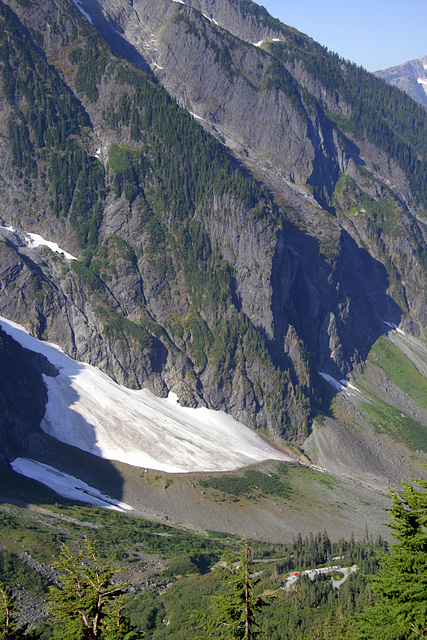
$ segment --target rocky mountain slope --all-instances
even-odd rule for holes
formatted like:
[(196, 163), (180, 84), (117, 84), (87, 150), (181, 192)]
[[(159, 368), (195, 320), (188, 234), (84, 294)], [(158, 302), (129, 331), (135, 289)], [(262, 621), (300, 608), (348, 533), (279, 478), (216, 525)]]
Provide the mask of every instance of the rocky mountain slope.
[(427, 108), (427, 56), (422, 58), (406, 62), (400, 65), (383, 70), (376, 71), (375, 74), (389, 83), (404, 91), (420, 104)]
[[(318, 372), (340, 379), (361, 376), (371, 347), (391, 323), (421, 342), (426, 321), (426, 111), (392, 86), (333, 55), (307, 37), (271, 18), (262, 8), (250, 2), (98, 1), (47, 0), (43, 6), (32, 0), (8, 0), (0, 4), (1, 32), (0, 142), (2, 159), (0, 270), (0, 314), (25, 326), (34, 336), (55, 342), (74, 358), (98, 366), (115, 380), (132, 388), (144, 387), (163, 397), (174, 391), (183, 405), (223, 409), (243, 423), (302, 447), (320, 461), (317, 412), (327, 413), (327, 428), (344, 429), (345, 443), (351, 421), (360, 419), (370, 432), (363, 442), (363, 451), (373, 448), (371, 417), (336, 405), (331, 414), (332, 389)], [(398, 482), (411, 466), (401, 463), (402, 453), (391, 445), (389, 460), (399, 467), (392, 479)], [(30, 243), (27, 234), (31, 232), (59, 245), (68, 256)], [(419, 470), (423, 447), (406, 441), (406, 454)], [(373, 473), (386, 484), (387, 459)], [(359, 478), (356, 460), (349, 475)]]

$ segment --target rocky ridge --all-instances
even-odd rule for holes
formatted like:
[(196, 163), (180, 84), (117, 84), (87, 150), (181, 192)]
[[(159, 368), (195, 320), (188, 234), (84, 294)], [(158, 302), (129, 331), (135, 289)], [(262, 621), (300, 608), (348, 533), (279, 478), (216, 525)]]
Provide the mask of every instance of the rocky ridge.
[(389, 83), (408, 93), (411, 97), (425, 107), (427, 107), (427, 56), (424, 56), (423, 58), (412, 60), (396, 66), (383, 70), (376, 71), (375, 74)]

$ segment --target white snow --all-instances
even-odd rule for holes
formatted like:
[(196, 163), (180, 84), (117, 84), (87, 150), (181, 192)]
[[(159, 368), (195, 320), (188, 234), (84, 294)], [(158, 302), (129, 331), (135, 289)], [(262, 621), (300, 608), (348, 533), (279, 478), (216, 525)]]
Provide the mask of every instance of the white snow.
[(103, 494), (96, 489), (91, 487), (84, 482), (72, 476), (62, 472), (50, 466), (30, 459), (20, 458), (16, 458), (11, 464), (14, 471), (24, 476), (38, 481), (47, 486), (57, 494), (69, 499), (78, 500), (94, 505), (118, 511), (125, 511), (134, 510), (131, 506)]
[(323, 372), (319, 372), (320, 375), (328, 382), (338, 391), (342, 391), (343, 389), (343, 385), (330, 375)]
[(350, 389), (359, 393), (360, 393), (360, 390), (345, 379), (343, 379), (339, 381), (342, 386), (348, 389)]
[(383, 321), (385, 325), (403, 335), (405, 335), (404, 331), (399, 328), (396, 324), (387, 321)]
[(339, 381), (334, 378), (328, 374), (323, 372), (318, 373), (328, 382), (339, 392), (343, 392), (348, 391), (352, 396), (351, 391), (355, 391), (360, 393), (360, 390), (346, 380), (344, 379)]
[(202, 408), (194, 409), (180, 406), (174, 393), (166, 399), (158, 398), (147, 390), (134, 391), (119, 385), (93, 366), (74, 361), (63, 353), (57, 346), (34, 339), (19, 325), (0, 317), (0, 324), (5, 331), (26, 348), (43, 354), (61, 373), (56, 377), (44, 377), (48, 392), (48, 402), (42, 427), (45, 432), (61, 441), (106, 459), (121, 461), (131, 465), (177, 473), (201, 471), (226, 471), (269, 459), (288, 461), (292, 459), (268, 444), (251, 430), (225, 413)]
[(427, 63), (423, 63), (423, 67), (427, 72)]
[(218, 22), (213, 18), (204, 13), (202, 13), (203, 16), (210, 22), (211, 22), (216, 25), (219, 26)]
[(73, 0), (73, 1), (75, 5), (79, 10), (86, 18), (90, 23), (91, 24), (93, 25), (93, 22), (91, 16), (82, 8), (80, 0)]
[(41, 246), (46, 246), (54, 252), (59, 253), (64, 255), (67, 260), (77, 260), (77, 258), (60, 248), (57, 243), (51, 242), (46, 240), (41, 236), (37, 234), (31, 233), (26, 233), (25, 237), (27, 241), (27, 245), (31, 248)]
[[(261, 47), (263, 43), (267, 41), (268, 43), (269, 39), (264, 39), (256, 43), (254, 43), (254, 46), (259, 47)], [(279, 38), (273, 38), (269, 41), (273, 42), (285, 42), (283, 39)]]
[[(422, 87), (427, 95), (427, 79), (423, 78), (418, 78), (418, 83), (422, 85)], [(426, 69), (427, 71), (427, 67), (425, 66)]]
[(68, 260), (77, 260), (74, 256), (64, 250), (56, 243), (46, 240), (38, 234), (30, 233), (25, 233), (23, 234), (15, 229), (13, 226), (0, 226), (0, 228), (8, 231), (16, 235), (22, 243), (27, 245), (28, 248), (35, 248), (41, 246), (45, 246), (54, 252), (61, 254)]

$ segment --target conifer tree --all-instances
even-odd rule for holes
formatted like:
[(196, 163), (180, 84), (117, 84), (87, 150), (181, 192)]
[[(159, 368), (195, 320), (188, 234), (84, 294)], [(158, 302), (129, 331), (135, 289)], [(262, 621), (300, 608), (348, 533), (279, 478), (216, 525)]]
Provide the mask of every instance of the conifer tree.
[(126, 585), (124, 582), (116, 583), (112, 580), (119, 569), (112, 567), (112, 559), (105, 562), (100, 560), (93, 544), (87, 540), (83, 549), (75, 556), (70, 549), (63, 545), (60, 557), (57, 566), (61, 574), (62, 588), (52, 587), (49, 596), (49, 611), (52, 619), (57, 625), (55, 629), (55, 640), (67, 640), (75, 637), (81, 640), (96, 640), (107, 636), (107, 624), (110, 618), (109, 625), (112, 629), (121, 615), (118, 610), (111, 606), (115, 599), (122, 593)]
[(18, 636), (16, 630), (16, 622), (14, 612), (14, 604), (9, 591), (0, 582), (0, 640), (15, 640)]
[(260, 636), (259, 623), (259, 615), (261, 610), (267, 603), (259, 596), (255, 595), (255, 586), (258, 580), (251, 575), (248, 542), (244, 539), (237, 563), (232, 563), (228, 558), (223, 561), (223, 565), (220, 570), (223, 587), (221, 594), (210, 597), (211, 615), (196, 613), (201, 628), (206, 634), (200, 637), (206, 640), (212, 638), (220, 638), (224, 640), (254, 640)]
[(392, 534), (396, 541), (392, 543), (390, 553), (382, 555), (380, 561), (381, 568), (379, 574), (372, 579), (372, 587), (378, 598), (375, 606), (365, 611), (356, 624), (356, 629), (352, 635), (353, 638), (400, 640), (407, 640), (427, 637), (427, 481), (416, 480), (417, 487), (409, 483), (403, 483), (403, 492), (399, 494), (390, 490), (392, 505), (387, 511), (391, 514), (392, 520), (387, 526), (392, 530)]

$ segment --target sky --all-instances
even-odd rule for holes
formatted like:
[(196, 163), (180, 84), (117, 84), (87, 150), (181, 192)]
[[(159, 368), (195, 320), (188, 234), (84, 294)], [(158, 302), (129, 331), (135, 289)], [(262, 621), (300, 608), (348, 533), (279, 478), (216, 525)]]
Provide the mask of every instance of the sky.
[(272, 16), (308, 35), (318, 42), (345, 59), (350, 60), (370, 71), (382, 70), (412, 60), (421, 58), (427, 55), (427, 0), (413, 0), (407, 3), (400, 0), (360, 0), (356, 3), (343, 0), (254, 0), (259, 4), (263, 5)]

